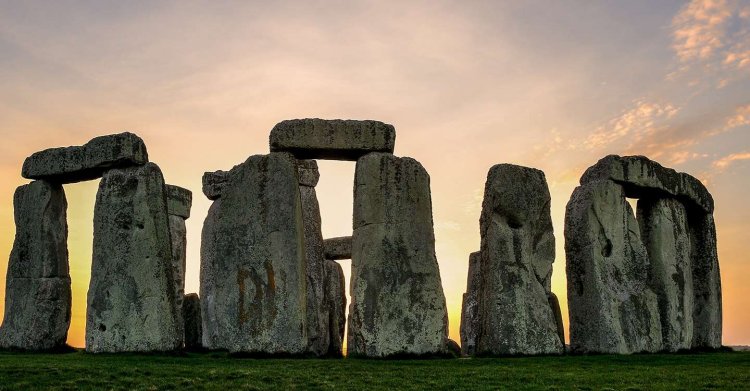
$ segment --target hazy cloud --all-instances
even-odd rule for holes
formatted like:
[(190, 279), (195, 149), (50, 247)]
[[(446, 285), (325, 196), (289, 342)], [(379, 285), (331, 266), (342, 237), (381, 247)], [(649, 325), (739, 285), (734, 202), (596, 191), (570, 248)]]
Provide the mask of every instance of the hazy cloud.
[(743, 152), (739, 153), (734, 153), (726, 156), (714, 161), (712, 165), (716, 170), (723, 171), (731, 165), (738, 161), (750, 160), (750, 152)]
[(642, 99), (634, 102), (633, 107), (628, 109), (598, 128), (585, 140), (584, 145), (589, 149), (595, 149), (604, 147), (614, 142), (624, 139), (634, 142), (638, 141), (657, 131), (662, 125), (664, 121), (673, 117), (680, 109), (668, 103), (664, 104), (646, 101)]
[(685, 61), (696, 59), (706, 59), (712, 56), (716, 51), (722, 47), (725, 34), (725, 24), (732, 13), (727, 1), (721, 0), (693, 0), (682, 8), (672, 21), (674, 42), (673, 47), (680, 60)]

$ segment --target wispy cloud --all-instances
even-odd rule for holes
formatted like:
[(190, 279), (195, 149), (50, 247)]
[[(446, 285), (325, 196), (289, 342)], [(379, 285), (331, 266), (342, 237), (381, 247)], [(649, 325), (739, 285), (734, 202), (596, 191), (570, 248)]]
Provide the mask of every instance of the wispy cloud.
[(673, 48), (681, 61), (688, 61), (696, 59), (708, 59), (718, 50), (722, 47), (725, 35), (725, 23), (733, 13), (727, 1), (721, 0), (693, 0), (682, 8), (672, 21), (673, 33)]
[(719, 171), (723, 171), (736, 162), (746, 160), (750, 160), (750, 152), (743, 152), (739, 153), (735, 153), (728, 155), (716, 160), (712, 164), (713, 168)]
[(584, 145), (590, 150), (604, 147), (612, 143), (626, 139), (630, 142), (638, 141), (657, 131), (662, 125), (663, 121), (668, 120), (678, 113), (679, 108), (669, 103), (657, 103), (641, 99), (634, 102), (633, 107), (628, 109), (598, 128), (585, 140)]

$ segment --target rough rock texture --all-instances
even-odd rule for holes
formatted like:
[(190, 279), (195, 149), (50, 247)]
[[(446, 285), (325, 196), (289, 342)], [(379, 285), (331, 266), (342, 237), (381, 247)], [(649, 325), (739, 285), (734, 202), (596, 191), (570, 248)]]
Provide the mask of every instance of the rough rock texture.
[(693, 328), (693, 281), (690, 257), (690, 242), (686, 208), (674, 198), (643, 198), (638, 201), (637, 216), (643, 242), (649, 256), (651, 267), (649, 285), (658, 298), (662, 331), (663, 349), (671, 352), (692, 348)]
[(481, 253), (478, 251), (470, 254), (468, 272), (466, 293), (463, 294), (462, 307), (462, 314), (460, 327), (461, 345), (461, 354), (467, 356), (471, 356), (475, 354), (476, 350), (476, 341), (478, 329), (478, 297), (480, 293), (480, 288), (481, 276), (480, 271)]
[(0, 333), (0, 347), (27, 350), (50, 350), (64, 346), (70, 321), (71, 299), (71, 285), (68, 266), (66, 211), (67, 204), (64, 192), (61, 186), (42, 181), (35, 181), (17, 188), (14, 198), (14, 211), (16, 234), (7, 270), (4, 318)]
[(714, 208), (714, 200), (703, 184), (697, 179), (687, 174), (678, 172), (672, 169), (666, 168), (655, 162), (643, 156), (624, 156), (610, 155), (603, 158), (593, 166), (586, 170), (580, 181), (582, 185), (597, 181), (612, 180), (623, 186), (626, 196), (632, 198), (640, 198), (649, 196), (670, 195), (694, 203), (708, 213), (712, 213)]
[(565, 228), (566, 269), (570, 326), (570, 343), (572, 352), (626, 353), (659, 351), (662, 346), (662, 336), (657, 297), (649, 287), (649, 262), (646, 250), (641, 241), (638, 226), (622, 186), (610, 181), (599, 181), (576, 187), (566, 209)]
[(279, 122), (270, 132), (270, 150), (292, 152), (298, 159), (316, 159), (355, 160), (364, 155), (371, 152), (383, 152), (392, 153), (395, 145), (395, 131), (394, 126), (377, 121), (305, 119), (296, 119)]
[(192, 193), (190, 190), (174, 185), (167, 185), (167, 200), (168, 214), (181, 217), (186, 220), (190, 217), (190, 213), (192, 202)]
[(231, 352), (243, 352), (265, 354), (305, 354), (308, 344), (306, 325), (306, 268), (302, 211), (295, 159), (289, 154), (254, 155), (230, 171), (220, 198), (214, 202), (204, 225), (201, 252), (201, 301), (204, 330), (204, 346), (211, 349), (225, 349)]
[(337, 262), (330, 260), (325, 260), (326, 280), (326, 300), (328, 308), (329, 342), (328, 356), (338, 357), (342, 356), (343, 352), (344, 335), (346, 323), (346, 304), (347, 300), (345, 292), (345, 281), (343, 271), (341, 267)]
[(325, 239), (323, 245), (326, 259), (335, 260), (351, 259), (352, 255), (352, 236), (346, 236), (344, 237), (340, 237)]
[(94, 234), (92, 272), (88, 295), (86, 335), (86, 348), (87, 352), (170, 351), (181, 347), (183, 337), (175, 300), (175, 287), (172, 269), (172, 253), (166, 197), (166, 189), (161, 171), (155, 164), (149, 163), (143, 166), (124, 169), (114, 169), (107, 172), (100, 182), (94, 214)]
[(320, 176), (317, 163), (315, 160), (297, 160), (298, 173), (298, 177), (300, 185), (312, 187), (316, 186), (319, 180)]
[(554, 254), (554, 238), (550, 212), (550, 196), (544, 173), (535, 169), (507, 164), (500, 164), (492, 167), (488, 173), (480, 222), (481, 238), (481, 259), (480, 263), (481, 287), (478, 299), (479, 327), (476, 343), (476, 355), (515, 355), (558, 354), (563, 352), (564, 346), (558, 335), (554, 314), (548, 300)]
[(564, 344), (565, 338), (564, 324), (563, 323), (561, 310), (558, 298), (553, 292), (548, 292), (548, 301), (553, 313), (557, 330), (557, 333), (561, 342)]
[[(187, 242), (186, 235), (186, 227), (185, 220), (180, 216), (168, 215), (169, 223), (172, 257), (172, 263), (170, 268), (173, 275), (173, 280), (175, 303), (177, 309), (178, 323), (180, 329), (184, 323), (181, 317), (185, 285), (186, 259), (186, 246)], [(182, 331), (178, 329), (178, 334)]]
[(194, 350), (201, 350), (203, 346), (202, 343), (202, 331), (201, 306), (199, 296), (195, 293), (191, 293), (184, 296), (182, 311), (184, 322), (184, 329), (185, 335), (184, 339), (185, 343), (185, 349), (189, 351)]
[(708, 214), (688, 211), (688, 224), (690, 235), (694, 299), (693, 300), (693, 335), (692, 344), (693, 348), (721, 348), (722, 336), (722, 299), (720, 273), (718, 260), (715, 223), (712, 215)]
[[(304, 242), (306, 277), (307, 334), (309, 341), (308, 351), (319, 356), (325, 355), (328, 351), (330, 343), (329, 338), (329, 309), (325, 299), (326, 283), (325, 278), (326, 274), (321, 225), (321, 218), (319, 206), (314, 186), (319, 176), (316, 161), (298, 161), (299, 191), (301, 200), (304, 231)], [(311, 177), (317, 179), (312, 182)]]
[(351, 296), (348, 335), (348, 353), (354, 356), (380, 357), (403, 354), (414, 355), (445, 353), (448, 327), (447, 311), (435, 252), (429, 177), (426, 171), (415, 159), (399, 158), (383, 153), (372, 153), (358, 159), (355, 174)]
[(118, 134), (97, 137), (82, 146), (55, 148), (49, 149), (34, 153), (24, 161), (22, 172), (23, 178), (36, 179), (44, 179), (57, 183), (70, 183), (99, 178), (108, 170), (112, 168), (123, 168), (138, 165), (142, 165), (148, 162), (148, 154), (143, 140), (135, 134), (125, 132)]
[(202, 190), (205, 196), (210, 200), (214, 200), (218, 199), (221, 195), (228, 178), (229, 172), (220, 170), (213, 172), (205, 172), (202, 178)]

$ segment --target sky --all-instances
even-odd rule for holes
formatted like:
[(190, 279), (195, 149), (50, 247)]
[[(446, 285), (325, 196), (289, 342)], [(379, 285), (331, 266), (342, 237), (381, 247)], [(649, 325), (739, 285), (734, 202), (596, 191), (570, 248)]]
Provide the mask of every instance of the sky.
[[(469, 254), (479, 248), (479, 217), (486, 173), (493, 164), (512, 163), (543, 169), (550, 187), (557, 249), (552, 288), (562, 301), (563, 319), (567, 323), (563, 222), (565, 206), (583, 171), (606, 154), (640, 154), (701, 179), (715, 198), (724, 313), (723, 344), (750, 345), (750, 264), (745, 247), (750, 229), (750, 85), (750, 0), (632, 1), (288, 1), (197, 2), (45, 1), (0, 1), (0, 258), (8, 259), (15, 232), (12, 203), (15, 187), (29, 182), (19, 176), (24, 158), (40, 149), (81, 144), (98, 135), (130, 131), (145, 139), (151, 160), (161, 167), (167, 182), (193, 190), (194, 202), (188, 229), (187, 293), (199, 291), (200, 233), (210, 202), (201, 193), (202, 172), (230, 168), (254, 154), (268, 153), (268, 131), (281, 120), (312, 117), (379, 120), (396, 126), (396, 155), (417, 158), (430, 174), (438, 261), (449, 312), (451, 338), (459, 340), (461, 295), (465, 290)], [(81, 347), (84, 343), (85, 307), (91, 266), (92, 216), (98, 180), (67, 186), (70, 261), (73, 286), (73, 315), (68, 343)], [(317, 190), (322, 212), (324, 237), (351, 235), (354, 162), (319, 162), (321, 177)], [(3, 304), (7, 262), (0, 260), (0, 309)], [(348, 279), (350, 262), (342, 262)]]

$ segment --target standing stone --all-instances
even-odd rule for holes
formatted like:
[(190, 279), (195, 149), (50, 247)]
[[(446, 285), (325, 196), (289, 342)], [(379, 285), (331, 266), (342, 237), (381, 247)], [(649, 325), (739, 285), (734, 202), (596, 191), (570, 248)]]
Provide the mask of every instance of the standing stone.
[(268, 155), (256, 155), (231, 170), (219, 199), (214, 202), (204, 225), (201, 252), (201, 295), (205, 346), (210, 349), (225, 349), (230, 351), (265, 354), (305, 354), (308, 344), (306, 325), (306, 268), (302, 209), (295, 158), (285, 153), (272, 153)]
[(713, 216), (707, 213), (701, 213), (697, 211), (688, 211), (688, 224), (690, 235), (692, 272), (694, 297), (693, 302), (693, 332), (692, 347), (696, 349), (715, 349), (722, 347), (722, 299), (720, 274), (717, 251), (716, 228)]
[(148, 156), (145, 144), (141, 138), (133, 133), (122, 133), (97, 137), (82, 146), (49, 149), (34, 153), (24, 161), (22, 172), (23, 178), (36, 179), (44, 179), (56, 183), (71, 183), (100, 178), (108, 170), (114, 168), (124, 168), (148, 163)]
[(476, 341), (479, 323), (478, 312), (478, 297), (480, 293), (480, 287), (481, 277), (480, 270), (481, 255), (478, 251), (470, 254), (469, 258), (469, 262), (466, 293), (463, 294), (462, 307), (462, 315), (460, 328), (461, 344), (461, 354), (465, 356), (473, 356), (476, 351)]
[(195, 293), (191, 293), (184, 296), (182, 311), (185, 327), (185, 349), (189, 351), (202, 350), (202, 331), (201, 306), (199, 296)]
[(482, 280), (478, 303), (479, 318), (480, 324), (476, 342), (476, 355), (514, 355), (559, 354), (563, 352), (564, 347), (558, 333), (554, 314), (548, 300), (554, 256), (554, 238), (550, 212), (550, 196), (544, 173), (535, 169), (507, 164), (500, 164), (492, 167), (488, 173), (480, 222), (481, 234), (481, 251), (480, 272)]
[(333, 357), (341, 357), (343, 353), (343, 348), (346, 319), (346, 306), (345, 281), (343, 271), (341, 267), (337, 262), (330, 260), (325, 260), (326, 282), (326, 302), (328, 303), (329, 347), (327, 355)]
[(215, 200), (220, 197), (227, 180), (229, 172), (223, 171), (216, 171), (214, 172), (205, 172), (202, 178), (202, 190), (205, 196), (210, 200)]
[(323, 245), (326, 259), (335, 260), (340, 260), (351, 259), (352, 255), (352, 236), (346, 236), (344, 237), (340, 237), (325, 239)]
[(421, 355), (445, 353), (447, 340), (448, 320), (437, 260), (435, 255), (431, 200), (428, 174), (416, 160), (409, 158), (398, 158), (386, 153), (371, 153), (359, 159), (356, 166), (354, 196), (354, 217), (352, 245), (352, 259), (351, 302), (348, 332), (348, 352), (354, 356), (383, 357), (395, 355)]
[(395, 142), (395, 131), (394, 126), (377, 121), (304, 119), (284, 120), (273, 127), (269, 139), (271, 152), (291, 152), (299, 159), (315, 159), (356, 160), (369, 152), (382, 152), (393, 153)]
[(321, 227), (321, 218), (319, 206), (315, 190), (319, 177), (317, 162), (313, 160), (300, 160), (297, 164), (304, 230), (304, 246), (306, 262), (306, 278), (307, 334), (309, 341), (308, 351), (318, 356), (324, 355), (328, 352), (330, 343), (329, 338), (329, 309), (324, 297), (326, 288), (323, 242)]
[(189, 190), (173, 185), (166, 185), (167, 197), (167, 208), (169, 216), (169, 223), (172, 253), (172, 268), (175, 290), (175, 302), (177, 307), (179, 334), (184, 333), (184, 319), (182, 319), (182, 309), (185, 285), (186, 259), (186, 225), (185, 220), (189, 218), (192, 201), (192, 194)]
[(16, 232), (7, 271), (4, 320), (0, 332), (0, 347), (25, 350), (50, 350), (65, 347), (71, 312), (71, 286), (68, 263), (66, 210), (67, 204), (62, 186), (42, 181), (35, 181), (17, 188), (14, 197), (14, 213)]
[(566, 270), (570, 323), (570, 343), (572, 352), (595, 353), (620, 353), (653, 352), (662, 349), (662, 336), (657, 297), (649, 287), (649, 261), (632, 209), (626, 200), (623, 187), (611, 181), (600, 181), (586, 184), (576, 188), (566, 208), (565, 227)]
[(165, 184), (160, 170), (153, 162), (143, 166), (124, 169), (114, 169), (107, 172), (101, 180), (94, 210), (94, 237), (92, 270), (88, 298), (86, 333), (86, 351), (91, 352), (129, 352), (169, 351), (181, 348), (182, 338), (175, 300), (175, 287), (172, 270), (172, 256)]
[(663, 349), (671, 352), (692, 348), (693, 328), (693, 281), (690, 257), (690, 242), (686, 209), (680, 202), (672, 198), (643, 198), (638, 201), (637, 214), (641, 235), (649, 257), (651, 266), (650, 277), (650, 286), (658, 298), (662, 331)]

